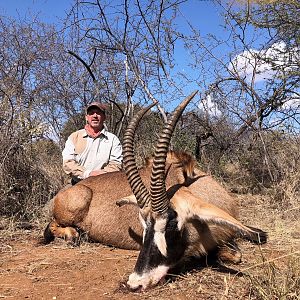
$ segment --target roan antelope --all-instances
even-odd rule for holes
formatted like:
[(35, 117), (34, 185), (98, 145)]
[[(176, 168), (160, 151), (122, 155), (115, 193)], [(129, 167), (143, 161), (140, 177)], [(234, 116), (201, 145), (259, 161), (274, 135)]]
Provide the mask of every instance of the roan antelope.
[(168, 151), (170, 140), (178, 119), (187, 105), (196, 94), (195, 91), (179, 105), (160, 134), (153, 159), (141, 170), (137, 169), (134, 156), (134, 136), (135, 130), (141, 118), (151, 106), (139, 112), (129, 125), (124, 136), (123, 147), (125, 172), (115, 172), (85, 179), (74, 186), (58, 193), (54, 200), (53, 213), (54, 220), (47, 226), (44, 234), (45, 242), (50, 242), (56, 237), (62, 237), (68, 240), (73, 240), (78, 238), (77, 228), (86, 232), (91, 239), (112, 246), (129, 249), (141, 249), (133, 272), (129, 277), (127, 284), (130, 290), (144, 290), (159, 283), (167, 274), (169, 270), (177, 265), (188, 257), (201, 257), (215, 251), (221, 260), (227, 260), (236, 263), (240, 261), (241, 253), (234, 241), (235, 238), (240, 237), (256, 243), (266, 243), (267, 236), (265, 232), (242, 224), (237, 219), (237, 204), (221, 186), (212, 178), (194, 167), (195, 162), (189, 154)]

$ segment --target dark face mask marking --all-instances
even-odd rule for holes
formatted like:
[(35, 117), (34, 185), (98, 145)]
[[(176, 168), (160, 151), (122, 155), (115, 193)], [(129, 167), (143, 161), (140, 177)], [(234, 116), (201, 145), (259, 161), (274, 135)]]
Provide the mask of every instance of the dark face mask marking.
[(167, 219), (165, 220), (166, 224), (164, 229), (162, 229), (165, 240), (166, 247), (167, 247), (166, 251), (167, 255), (165, 256), (162, 254), (155, 242), (155, 227), (156, 221), (152, 218), (147, 221), (147, 226), (145, 234), (144, 243), (138, 257), (137, 262), (134, 269), (136, 273), (140, 275), (157, 267), (163, 265), (170, 267), (177, 263), (183, 255), (186, 247), (187, 242), (185, 238), (186, 235), (178, 229), (177, 213), (170, 207), (167, 212)]

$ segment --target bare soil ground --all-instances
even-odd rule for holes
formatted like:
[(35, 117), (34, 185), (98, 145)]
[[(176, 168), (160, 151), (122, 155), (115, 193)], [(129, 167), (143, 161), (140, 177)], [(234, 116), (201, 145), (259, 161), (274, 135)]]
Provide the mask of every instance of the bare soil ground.
[(261, 246), (253, 245), (247, 242), (240, 243), (243, 254), (242, 264), (222, 266), (205, 262), (197, 262), (178, 275), (174, 276), (163, 285), (142, 293), (129, 293), (123, 286), (134, 267), (138, 252), (112, 248), (100, 244), (84, 242), (80, 247), (73, 247), (62, 241), (57, 240), (49, 245), (42, 245), (40, 242), (44, 227), (27, 230), (14, 230), (10, 232), (3, 228), (0, 232), (0, 299), (139, 299), (268, 299), (279, 299), (282, 294), (286, 296), (280, 299), (300, 299), (300, 222), (296, 217), (290, 218), (290, 212), (277, 211), (267, 206), (261, 198), (248, 197), (242, 196), (241, 201), (241, 219), (244, 223), (269, 231), (269, 242)]

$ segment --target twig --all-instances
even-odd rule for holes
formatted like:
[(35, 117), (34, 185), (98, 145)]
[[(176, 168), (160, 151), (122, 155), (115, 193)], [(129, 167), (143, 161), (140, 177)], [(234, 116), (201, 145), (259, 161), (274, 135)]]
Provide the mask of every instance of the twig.
[(273, 262), (275, 261), (286, 257), (295, 255), (300, 254), (300, 251), (296, 251), (296, 252), (288, 254), (281, 256), (278, 257), (270, 260), (264, 261), (264, 262), (253, 265), (250, 267), (246, 268), (240, 271), (243, 273), (245, 271), (247, 271), (254, 268), (259, 266), (264, 265), (267, 263)]

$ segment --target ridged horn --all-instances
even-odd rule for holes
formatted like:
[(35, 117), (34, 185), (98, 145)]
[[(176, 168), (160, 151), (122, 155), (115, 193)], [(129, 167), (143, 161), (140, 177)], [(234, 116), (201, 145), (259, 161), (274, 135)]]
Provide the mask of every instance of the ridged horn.
[(194, 91), (192, 94), (185, 98), (181, 104), (176, 108), (168, 122), (165, 125), (160, 135), (156, 146), (155, 151), (152, 169), (150, 185), (151, 203), (151, 207), (152, 211), (159, 214), (163, 214), (167, 211), (169, 204), (169, 200), (167, 197), (165, 181), (165, 166), (167, 154), (171, 138), (177, 122), (183, 111), (187, 105), (194, 97), (198, 91)]
[(141, 209), (150, 201), (150, 196), (149, 192), (145, 186), (139, 174), (136, 164), (134, 153), (134, 137), (136, 129), (140, 121), (146, 112), (158, 102), (156, 102), (139, 111), (133, 119), (129, 123), (124, 134), (122, 147), (123, 149), (123, 164), (125, 172), (133, 193), (135, 195), (138, 204)]

